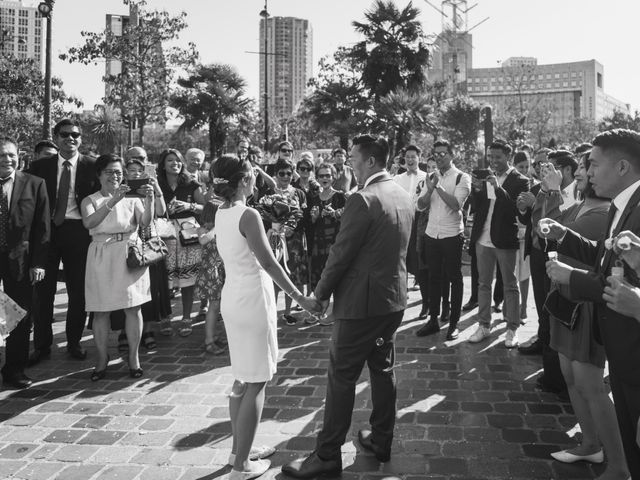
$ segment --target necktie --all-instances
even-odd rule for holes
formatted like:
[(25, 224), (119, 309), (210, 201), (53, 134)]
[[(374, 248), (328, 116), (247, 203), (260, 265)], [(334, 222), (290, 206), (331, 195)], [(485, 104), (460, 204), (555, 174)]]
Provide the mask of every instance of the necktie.
[(612, 202), (609, 209), (608, 214), (607, 229), (606, 231), (607, 235), (606, 239), (607, 238), (611, 235), (613, 227), (613, 221), (615, 217), (617, 210), (617, 208), (613, 202)]
[(0, 250), (6, 250), (8, 246), (9, 212), (9, 201), (8, 197), (3, 188), (4, 184), (10, 180), (10, 176), (4, 179), (0, 179)]
[(54, 226), (59, 226), (64, 222), (67, 208), (71, 177), (71, 163), (68, 161), (64, 161), (63, 166), (63, 170), (61, 175), (57, 193), (55, 212), (53, 219)]

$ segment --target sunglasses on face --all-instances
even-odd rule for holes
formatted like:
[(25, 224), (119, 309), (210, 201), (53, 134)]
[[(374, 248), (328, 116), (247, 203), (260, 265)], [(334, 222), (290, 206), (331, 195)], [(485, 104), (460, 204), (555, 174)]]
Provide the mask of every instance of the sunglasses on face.
[(280, 152), (285, 153), (293, 153), (293, 149), (286, 149), (282, 148), (281, 150), (280, 148)]
[(292, 172), (290, 171), (281, 171), (276, 174), (280, 177), (290, 177), (292, 176)]
[(434, 155), (434, 157), (438, 157), (443, 158), (448, 155), (448, 152), (436, 152), (432, 155)]
[(58, 135), (62, 138), (67, 138), (71, 137), (75, 139), (79, 138), (81, 135), (81, 133), (79, 132), (70, 132), (61, 131)]
[(327, 179), (332, 177), (332, 174), (319, 174), (317, 177), (320, 179)]
[(298, 167), (297, 170), (301, 172), (308, 172), (312, 170), (308, 167), (306, 167), (300, 166), (302, 167)]

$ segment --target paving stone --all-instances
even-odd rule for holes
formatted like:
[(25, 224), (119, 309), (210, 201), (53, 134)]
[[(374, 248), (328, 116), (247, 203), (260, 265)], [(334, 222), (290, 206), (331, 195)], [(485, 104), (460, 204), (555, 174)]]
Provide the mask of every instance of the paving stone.
[(127, 480), (135, 478), (142, 471), (144, 467), (140, 466), (117, 466), (107, 466), (101, 473), (100, 471), (99, 480)]
[(8, 445), (0, 450), (0, 459), (5, 460), (19, 459), (25, 457), (38, 448), (38, 445), (34, 444), (20, 443), (13, 443)]
[(31, 463), (27, 465), (21, 470), (14, 474), (13, 478), (19, 480), (47, 480), (53, 478), (57, 478), (57, 473), (68, 466), (64, 463), (44, 462), (39, 462), (37, 463)]
[(83, 462), (92, 456), (98, 449), (99, 447), (83, 445), (66, 445), (54, 452), (52, 459), (65, 462)]
[(150, 467), (146, 467), (139, 476), (139, 480), (174, 480), (180, 477), (182, 469), (178, 467), (162, 467), (152, 466)]
[(103, 427), (109, 423), (112, 419), (112, 417), (100, 416), (87, 416), (82, 419), (74, 424), (72, 427), (75, 428), (89, 428), (98, 429)]
[(97, 445), (112, 445), (125, 436), (127, 432), (121, 431), (91, 431), (77, 442), (78, 444)]
[(42, 440), (46, 442), (57, 443), (74, 443), (88, 431), (77, 429), (75, 430), (56, 430)]

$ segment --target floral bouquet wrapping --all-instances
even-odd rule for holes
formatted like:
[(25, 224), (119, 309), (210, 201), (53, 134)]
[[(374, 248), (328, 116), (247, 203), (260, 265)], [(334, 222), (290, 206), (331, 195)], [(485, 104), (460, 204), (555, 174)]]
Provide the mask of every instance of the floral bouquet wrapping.
[(257, 209), (264, 221), (271, 223), (271, 227), (267, 233), (270, 245), (278, 261), (283, 260), (283, 266), (288, 273), (287, 263), (288, 257), (286, 243), (286, 233), (296, 228), (297, 224), (303, 218), (303, 212), (297, 199), (288, 195), (276, 194), (262, 196), (255, 207)]
[(27, 312), (19, 306), (7, 295), (2, 291), (0, 291), (0, 345), (4, 344), (4, 339), (9, 336), (10, 333), (24, 317)]

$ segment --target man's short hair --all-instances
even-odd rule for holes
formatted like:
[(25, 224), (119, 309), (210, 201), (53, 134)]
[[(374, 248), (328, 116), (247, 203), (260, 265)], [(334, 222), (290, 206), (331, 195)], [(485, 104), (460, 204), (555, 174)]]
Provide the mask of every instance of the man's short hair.
[(353, 145), (358, 147), (365, 155), (369, 157), (373, 156), (377, 165), (380, 167), (386, 167), (389, 153), (389, 146), (387, 141), (384, 137), (378, 136), (378, 137), (367, 134), (361, 135), (353, 139)]
[(593, 146), (592, 145), (591, 143), (585, 142), (586, 143), (582, 143), (576, 147), (575, 146), (574, 153), (574, 154), (579, 156), (580, 155), (586, 152), (591, 150)]
[(405, 154), (409, 151), (415, 151), (419, 157), (422, 151), (417, 145), (411, 144), (405, 148)]
[(444, 139), (440, 139), (440, 140), (435, 141), (433, 145), (433, 147), (434, 151), (436, 147), (446, 147), (449, 154), (453, 154), (453, 148), (449, 141), (448, 141)]
[(514, 165), (525, 161), (528, 163), (530, 162), (530, 157), (527, 151), (523, 150), (522, 150), (515, 153), (513, 160)]
[(332, 158), (339, 154), (347, 155), (346, 150), (342, 148), (336, 148), (331, 152)]
[(49, 140), (41, 140), (35, 145), (34, 149), (34, 153), (37, 155), (43, 150), (47, 148), (52, 148), (58, 151), (58, 149), (57, 145), (53, 142)]
[(511, 146), (505, 140), (497, 139), (490, 144), (488, 148), (494, 150), (501, 150), (505, 155), (509, 155), (511, 154), (513, 150)]
[(279, 150), (284, 146), (290, 147), (293, 151), (294, 148), (292, 143), (288, 141), (283, 141), (278, 144), (278, 150)]
[(547, 159), (555, 162), (556, 166), (560, 168), (571, 167), (572, 174), (574, 174), (578, 166), (578, 162), (571, 151), (562, 149), (563, 150), (556, 150), (549, 153)]
[(629, 129), (623, 129), (619, 128), (606, 131), (599, 134), (592, 141), (593, 147), (599, 147), (602, 151), (614, 150), (623, 156), (634, 165), (635, 171), (640, 171), (640, 133)]
[(531, 153), (529, 152), (533, 152), (533, 148), (532, 146), (528, 144), (524, 144), (518, 149), (521, 151)]
[(54, 126), (53, 133), (54, 136), (57, 136), (62, 127), (67, 126), (72, 126), (77, 127), (80, 132), (82, 132), (82, 130), (79, 121), (68, 118), (65, 118), (61, 120)]

